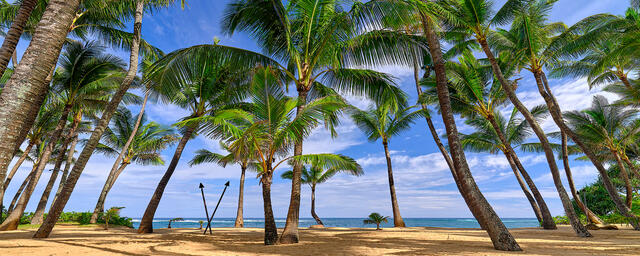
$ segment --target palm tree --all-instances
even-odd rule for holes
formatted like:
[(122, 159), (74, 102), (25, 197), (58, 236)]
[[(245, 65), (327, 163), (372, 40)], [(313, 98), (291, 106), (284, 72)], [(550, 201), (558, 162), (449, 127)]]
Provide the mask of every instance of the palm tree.
[(124, 208), (125, 207), (112, 207), (107, 211), (106, 211), (103, 217), (105, 221), (105, 230), (108, 230), (109, 222), (110, 219), (119, 215), (120, 210)]
[(174, 0), (153, 0), (149, 1), (137, 0), (132, 1), (114, 1), (102, 6), (94, 6), (86, 10), (94, 10), (97, 8), (108, 15), (114, 15), (119, 18), (123, 16), (128, 17), (133, 17), (133, 33), (128, 37), (119, 37), (119, 38), (108, 36), (115, 34), (123, 35), (117, 31), (109, 29), (111, 27), (105, 27), (105, 30), (100, 30), (98, 27), (88, 26), (104, 38), (116, 40), (107, 40), (112, 45), (128, 48), (130, 54), (129, 61), (129, 68), (117, 91), (113, 95), (102, 114), (86, 144), (69, 174), (63, 188), (51, 207), (51, 211), (43, 224), (34, 235), (34, 238), (43, 238), (48, 237), (71, 194), (77, 181), (98, 144), (113, 115), (136, 76), (141, 48), (145, 53), (141, 38), (142, 17), (144, 12), (168, 6), (174, 3)]
[[(89, 104), (93, 104), (101, 98), (107, 96), (114, 83), (118, 82), (123, 64), (118, 58), (112, 55), (102, 54), (105, 49), (90, 42), (85, 44), (79, 43), (74, 43), (67, 47), (60, 60), (60, 72), (56, 74), (56, 78), (53, 84), (59, 103), (63, 108), (57, 124), (51, 135), (49, 142), (45, 148), (39, 165), (26, 188), (13, 216), (9, 216), (1, 226), (0, 230), (17, 228), (17, 224), (44, 169), (67, 123), (69, 114), (74, 107)], [(44, 209), (48, 195), (45, 189), (44, 203), (40, 208), (40, 215), (44, 213)], [(52, 174), (51, 179), (55, 181), (58, 172)], [(48, 192), (54, 184), (50, 181)], [(39, 222), (39, 216), (35, 222)], [(62, 146), (66, 148), (67, 144)]]
[(66, 37), (68, 28), (75, 16), (75, 11), (80, 4), (80, 0), (72, 0), (68, 1), (51, 1), (48, 6), (39, 25), (40, 29), (34, 34), (30, 44), (22, 58), (20, 65), (16, 67), (11, 79), (7, 83), (0, 96), (0, 108), (4, 111), (0, 113), (0, 137), (5, 138), (0, 148), (0, 183), (4, 183), (7, 168), (15, 152), (26, 136), (34, 121), (47, 91), (48, 84), (42, 83), (47, 77), (55, 63)]
[[(307, 103), (309, 94), (313, 93), (315, 87), (326, 86), (333, 88), (340, 92), (367, 96), (373, 99), (393, 98), (397, 101), (402, 93), (394, 85), (389, 75), (371, 70), (360, 68), (364, 66), (404, 63), (408, 65), (411, 61), (410, 49), (417, 44), (419, 38), (387, 30), (370, 30), (365, 26), (376, 5), (356, 3), (348, 10), (343, 9), (352, 2), (342, 0), (330, 1), (317, 0), (301, 1), (263, 0), (233, 0), (227, 6), (223, 19), (223, 30), (227, 33), (246, 32), (255, 40), (265, 53), (284, 64), (276, 65), (296, 87), (300, 101), (297, 112), (301, 112)], [(299, 242), (298, 232), (301, 179), (301, 166), (294, 166), (290, 201), (285, 228), (279, 242), (285, 244)], [(302, 155), (303, 140), (295, 144), (294, 155)]]
[[(563, 23), (548, 23), (548, 15), (555, 1), (538, 0), (519, 7), (510, 31), (502, 30), (496, 33), (497, 40), (500, 51), (512, 53), (515, 51), (521, 54), (513, 54), (511, 62), (517, 65), (519, 69), (524, 68), (530, 71), (534, 76), (538, 90), (548, 107), (552, 118), (561, 131), (577, 145), (591, 161), (599, 172), (607, 189), (621, 214), (632, 219), (638, 219), (624, 204), (609, 181), (606, 170), (594, 152), (583, 142), (581, 138), (568, 127), (563, 118), (557, 102), (549, 85), (543, 67), (552, 66), (556, 58), (556, 44), (563, 44), (562, 38), (557, 35), (567, 29)], [(561, 198), (566, 211), (572, 209), (568, 196), (561, 195)], [(575, 215), (570, 213), (569, 217), (575, 228), (579, 227)], [(554, 182), (560, 194), (561, 182)], [(633, 220), (635, 228), (640, 229), (640, 224)], [(585, 232), (575, 230), (581, 234), (586, 234)]]
[[(17, 14), (13, 20), (12, 24), (7, 32), (1, 47), (0, 50), (0, 74), (4, 74), (4, 72), (8, 64), (15, 52), (15, 49), (17, 45), (19, 40), (22, 36), (23, 30), (28, 21), (32, 11), (36, 8), (36, 5), (40, 2), (44, 2), (37, 0), (22, 0), (19, 4), (19, 8)], [(2, 8), (7, 8), (10, 6), (4, 6)], [(14, 3), (13, 5), (18, 5), (18, 3)]]
[(366, 224), (376, 224), (376, 230), (383, 230), (380, 228), (380, 224), (384, 222), (385, 223), (389, 222), (388, 221), (389, 216), (383, 216), (378, 213), (374, 213), (376, 212), (372, 213), (368, 216), (368, 219), (363, 220), (363, 223)]
[[(357, 167), (353, 169), (339, 169), (335, 168), (329, 169), (324, 169), (320, 167), (325, 164), (317, 163), (313, 163), (309, 168), (303, 167), (302, 172), (302, 183), (310, 185), (311, 191), (311, 213), (312, 217), (316, 220), (317, 224), (323, 226), (324, 224), (318, 216), (315, 211), (315, 197), (316, 185), (326, 182), (332, 177), (337, 174), (342, 172), (353, 175), (358, 176), (362, 175), (364, 173), (362, 169), (358, 164), (349, 167)], [(285, 179), (291, 179), (294, 172), (290, 170), (281, 174), (281, 177)]]
[[(506, 98), (500, 84), (493, 81), (492, 77), (491, 66), (483, 65), (467, 50), (458, 60), (459, 63), (455, 62), (451, 62), (447, 63), (447, 68), (451, 93), (453, 111), (458, 113), (474, 122), (473, 120), (478, 118), (486, 120), (492, 132), (490, 134), (495, 135), (499, 145), (503, 147), (505, 156), (515, 165), (531, 190), (536, 205), (533, 210), (540, 215), (542, 226), (546, 229), (556, 229), (556, 225), (544, 199), (530, 176), (523, 166), (517, 155), (511, 145), (509, 132), (501, 121), (502, 117), (499, 113), (497, 115), (498, 108), (504, 105)], [(425, 95), (428, 101), (435, 102), (436, 94), (433, 89), (428, 89)], [(537, 121), (541, 120), (539, 116), (544, 114), (544, 109), (537, 108), (536, 111), (540, 111), (537, 116), (534, 115)], [(529, 194), (528, 190), (525, 186), (523, 190), (525, 195)], [(526, 124), (522, 124), (522, 129), (529, 129)], [(433, 87), (432, 83), (426, 81), (429, 86)], [(519, 174), (515, 174), (519, 181)], [(476, 120), (475, 122), (483, 122)]]
[(610, 105), (607, 99), (602, 96), (595, 96), (593, 100), (591, 108), (581, 111), (573, 111), (565, 113), (566, 119), (573, 131), (578, 134), (587, 146), (598, 152), (602, 152), (604, 158), (612, 159), (617, 165), (620, 170), (620, 174), (624, 182), (626, 191), (626, 206), (632, 209), (633, 190), (628, 172), (622, 159), (628, 159), (626, 152), (626, 147), (635, 142), (640, 128), (640, 123), (635, 119), (638, 111), (617, 105)]
[(177, 218), (173, 218), (169, 220), (167, 228), (171, 229), (171, 223), (174, 222), (179, 221), (183, 221), (184, 219), (179, 217)]
[[(291, 156), (289, 154), (296, 143), (308, 136), (324, 117), (335, 113), (343, 108), (345, 104), (341, 98), (334, 96), (321, 97), (307, 103), (306, 107), (297, 111), (302, 99), (287, 97), (279, 84), (280, 79), (277, 71), (270, 68), (264, 68), (257, 71), (252, 81), (250, 100), (250, 104), (246, 107), (247, 111), (236, 110), (237, 116), (243, 117), (244, 121), (238, 123), (234, 129), (228, 129), (232, 134), (229, 148), (238, 160), (240, 155), (251, 154), (257, 161), (258, 177), (262, 186), (265, 221), (265, 245), (271, 245), (276, 243), (278, 236), (271, 204), (271, 186), (274, 172), (281, 165), (291, 161), (293, 165), (297, 164), (322, 163), (321, 168), (356, 169), (357, 163), (352, 159), (344, 156), (331, 154), (322, 154)], [(209, 128), (209, 135), (219, 133), (217, 129)], [(298, 113), (293, 118), (294, 111)], [(203, 119), (213, 119), (210, 116)]]
[(422, 115), (422, 110), (414, 110), (415, 107), (411, 107), (396, 109), (388, 105), (380, 105), (375, 108), (371, 108), (366, 111), (354, 109), (351, 117), (355, 123), (367, 136), (369, 141), (374, 142), (380, 139), (384, 148), (387, 165), (390, 193), (393, 212), (394, 227), (405, 227), (404, 221), (402, 220), (396, 196), (390, 155), (388, 146), (391, 138), (410, 128), (416, 119)]
[(175, 169), (186, 144), (198, 130), (203, 128), (198, 120), (207, 115), (215, 116), (225, 109), (232, 108), (244, 99), (246, 82), (250, 67), (272, 64), (271, 60), (251, 52), (217, 44), (215, 45), (201, 45), (175, 51), (162, 58), (151, 67), (151, 71), (147, 74), (147, 80), (152, 81), (158, 85), (156, 89), (165, 102), (170, 102), (191, 111), (183, 120), (196, 120), (183, 127), (181, 139), (165, 174), (160, 181), (145, 211), (138, 230), (139, 233), (149, 233), (153, 231), (152, 224), (154, 215), (165, 188)]
[(192, 166), (207, 163), (215, 163), (225, 168), (228, 163), (238, 164), (241, 168), (241, 172), (239, 184), (239, 189), (237, 213), (234, 225), (235, 228), (240, 228), (244, 227), (243, 212), (244, 189), (245, 174), (248, 168), (255, 169), (256, 165), (254, 160), (250, 158), (252, 154), (247, 154), (239, 155), (237, 160), (235, 155), (231, 150), (228, 144), (220, 142), (220, 147), (225, 150), (228, 154), (224, 155), (212, 152), (205, 149), (201, 149), (195, 152), (195, 155), (188, 165)]
[(144, 116), (141, 118), (132, 116), (131, 112), (125, 108), (121, 108), (115, 115), (112, 121), (112, 127), (103, 134), (103, 143), (98, 146), (96, 150), (107, 155), (114, 156), (123, 150), (123, 148), (133, 132), (138, 119), (141, 119), (141, 129), (135, 131), (134, 138), (125, 150), (126, 153), (122, 161), (118, 164), (118, 168), (116, 172), (108, 177), (104, 185), (91, 218), (90, 223), (96, 223), (98, 218), (98, 214), (103, 211), (107, 195), (119, 176), (130, 163), (134, 162), (141, 165), (164, 165), (164, 161), (161, 156), (160, 152), (175, 143), (178, 139), (172, 129), (166, 128), (157, 123), (153, 122), (147, 123)]

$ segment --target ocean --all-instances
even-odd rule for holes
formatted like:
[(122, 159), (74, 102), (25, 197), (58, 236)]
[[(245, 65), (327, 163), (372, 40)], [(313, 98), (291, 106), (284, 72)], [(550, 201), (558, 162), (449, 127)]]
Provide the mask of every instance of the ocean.
[[(458, 228), (478, 228), (480, 227), (476, 220), (472, 218), (403, 218), (407, 227), (435, 227)], [(375, 225), (363, 225), (363, 218), (321, 218), (326, 227), (346, 227), (359, 228), (366, 227), (375, 228)], [(508, 228), (536, 227), (540, 226), (536, 218), (502, 218), (503, 222)], [(199, 228), (199, 221), (203, 220), (206, 227), (206, 219), (202, 218), (184, 218), (184, 221), (172, 222), (172, 228)], [(235, 222), (235, 218), (216, 218), (212, 223), (214, 228), (219, 227), (233, 227)], [(263, 228), (265, 223), (262, 218), (244, 218), (244, 227)], [(153, 222), (154, 228), (167, 228), (169, 218), (156, 218)], [(300, 227), (308, 227), (317, 223), (311, 218), (301, 218), (299, 222)], [(279, 218), (275, 220), (278, 228), (284, 228), (286, 218)], [(390, 218), (388, 223), (384, 223), (382, 227), (393, 227), (393, 220)], [(141, 219), (133, 219), (134, 228), (138, 228)]]

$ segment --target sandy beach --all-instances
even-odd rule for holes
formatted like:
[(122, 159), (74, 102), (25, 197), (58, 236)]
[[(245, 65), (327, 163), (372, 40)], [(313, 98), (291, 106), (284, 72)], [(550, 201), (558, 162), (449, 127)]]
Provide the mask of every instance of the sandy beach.
[[(31, 240), (34, 229), (0, 232), (0, 250), (5, 255), (258, 255), (449, 255), (505, 255), (510, 254), (494, 250), (485, 232), (477, 229), (428, 228), (422, 227), (404, 228), (400, 229), (390, 228), (379, 231), (372, 229), (353, 228), (301, 229), (300, 234), (302, 242), (294, 245), (263, 246), (263, 230), (254, 228), (235, 229), (231, 228), (216, 228), (213, 235), (202, 235), (199, 229), (156, 229), (154, 234), (142, 235), (136, 234), (134, 229), (119, 228), (106, 231), (95, 227), (81, 227), (69, 225), (58, 225), (49, 239)], [(637, 255), (640, 250), (640, 232), (626, 228), (616, 231), (601, 230), (593, 231), (594, 238), (577, 238), (567, 225), (555, 231), (546, 231), (536, 228), (520, 228), (510, 230), (525, 251), (517, 254), (537, 255)]]

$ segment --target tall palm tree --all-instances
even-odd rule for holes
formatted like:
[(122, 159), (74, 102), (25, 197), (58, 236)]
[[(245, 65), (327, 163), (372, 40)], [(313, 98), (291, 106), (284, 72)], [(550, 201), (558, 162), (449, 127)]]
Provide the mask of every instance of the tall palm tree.
[[(492, 133), (504, 148), (505, 153), (508, 159), (512, 161), (526, 182), (536, 201), (537, 207), (534, 207), (534, 212), (540, 213), (542, 226), (546, 229), (556, 229), (556, 225), (544, 199), (530, 176), (523, 166), (511, 144), (510, 139), (498, 119), (502, 118), (499, 113), (496, 115), (498, 108), (504, 105), (506, 98), (500, 84), (494, 81), (492, 76), (491, 67), (486, 65), (482, 65), (471, 53), (467, 51), (458, 60), (458, 62), (451, 62), (447, 63), (447, 68), (451, 92), (452, 104), (453, 110), (465, 117), (472, 119), (480, 118), (486, 120), (491, 128), (495, 132)], [(436, 98), (435, 93), (433, 89), (429, 89), (425, 95), (428, 98)], [(542, 115), (544, 110), (540, 109), (535, 110), (542, 111), (538, 116), (534, 115), (535, 121), (539, 121), (539, 115)], [(524, 190), (525, 195), (529, 192)]]
[[(118, 17), (123, 17), (133, 18), (133, 31), (128, 38), (120, 38), (117, 40), (107, 40), (109, 44), (127, 48), (130, 54), (129, 59), (129, 67), (118, 89), (114, 94), (105, 108), (100, 119), (97, 123), (94, 130), (83, 149), (68, 176), (64, 186), (59, 195), (53, 203), (51, 210), (47, 218), (43, 224), (34, 235), (34, 238), (41, 238), (48, 237), (71, 194), (77, 181), (98, 144), (113, 115), (136, 76), (138, 69), (139, 56), (141, 52), (144, 53), (144, 49), (141, 38), (142, 18), (144, 12), (165, 7), (174, 3), (174, 0), (133, 0), (129, 1), (115, 1), (106, 3), (102, 2), (104, 6), (95, 6), (89, 9), (101, 8), (104, 13)], [(108, 29), (103, 31), (97, 31), (101, 36), (110, 35), (114, 31)], [(108, 39), (114, 39), (114, 37), (108, 37)]]
[(458, 0), (452, 7), (454, 14), (459, 20), (450, 23), (452, 30), (458, 34), (460, 41), (472, 40), (479, 45), (491, 64), (494, 75), (511, 102), (527, 121), (538, 138), (544, 151), (556, 188), (560, 196), (565, 212), (569, 218), (572, 226), (577, 235), (583, 237), (587, 237), (592, 236), (588, 231), (578, 220), (567, 193), (563, 186), (558, 168), (555, 159), (553, 150), (543, 130), (525, 105), (520, 101), (515, 92), (517, 85), (517, 81), (508, 81), (504, 73), (489, 44), (489, 40), (493, 40), (494, 32), (490, 29), (495, 26), (504, 25), (513, 19), (518, 10), (528, 2), (521, 0), (509, 0), (495, 12), (492, 9), (493, 1), (487, 0)]
[[(58, 95), (57, 99), (63, 107), (57, 124), (50, 136), (49, 142), (45, 148), (38, 166), (19, 202), (13, 216), (8, 216), (1, 226), (0, 230), (8, 229), (13, 230), (17, 227), (19, 220), (42, 173), (52, 154), (67, 123), (69, 114), (74, 106), (93, 104), (101, 98), (106, 97), (121, 76), (122, 63), (117, 57), (103, 53), (104, 48), (90, 42), (85, 44), (79, 43), (74, 43), (67, 47), (60, 60), (60, 72), (56, 74), (56, 78), (53, 84), (53, 90)], [(55, 180), (57, 173), (52, 174), (51, 179)], [(44, 214), (44, 205), (40, 210), (40, 214)], [(53, 182), (49, 182), (52, 187)]]
[[(609, 177), (602, 163), (594, 152), (583, 142), (581, 138), (568, 127), (564, 121), (559, 105), (553, 94), (547, 80), (544, 68), (552, 65), (557, 58), (554, 45), (563, 43), (562, 38), (557, 35), (566, 30), (565, 24), (548, 22), (548, 16), (555, 1), (545, 0), (538, 0), (519, 7), (512, 25), (509, 31), (501, 30), (495, 35), (498, 39), (496, 44), (502, 52), (514, 53), (514, 49), (518, 54), (513, 54), (511, 62), (519, 67), (529, 70), (534, 76), (538, 90), (548, 107), (552, 118), (561, 131), (579, 147), (590, 160), (599, 172), (612, 199), (621, 213), (632, 220), (634, 228), (639, 229), (638, 219), (622, 201), (609, 181)], [(569, 199), (562, 196), (561, 197), (566, 211), (572, 209)], [(570, 220), (574, 223), (578, 222), (574, 215), (570, 213)], [(563, 184), (556, 181), (557, 188)]]
[(75, 11), (80, 4), (80, 0), (53, 0), (50, 1), (37, 30), (34, 34), (29, 46), (23, 56), (21, 63), (16, 67), (11, 79), (7, 83), (0, 96), (0, 108), (4, 111), (0, 113), (0, 137), (5, 138), (0, 148), (0, 182), (4, 183), (7, 168), (16, 150), (23, 141), (32, 125), (47, 92), (48, 84), (43, 83), (54, 66), (59, 53), (65, 40), (68, 28), (75, 16)]
[[(295, 144), (308, 136), (324, 117), (341, 110), (346, 104), (340, 97), (332, 96), (321, 97), (307, 103), (306, 107), (297, 113), (297, 106), (301, 103), (301, 99), (288, 97), (280, 85), (280, 79), (277, 72), (270, 68), (265, 68), (258, 71), (253, 79), (251, 88), (250, 103), (246, 112), (237, 116), (243, 116), (245, 121), (237, 123), (237, 130), (244, 130), (241, 137), (238, 133), (231, 137), (230, 148), (238, 160), (240, 155), (252, 153), (252, 158), (257, 159), (258, 171), (263, 194), (263, 203), (265, 219), (265, 245), (275, 244), (278, 238), (271, 202), (271, 186), (274, 172), (281, 165), (291, 161), (291, 164), (320, 163), (322, 168), (354, 169), (357, 164), (353, 159), (344, 156), (331, 154), (322, 154), (291, 156), (291, 151)], [(210, 134), (217, 133), (216, 129), (208, 129)]]
[[(339, 92), (367, 96), (373, 99), (394, 98), (399, 101), (400, 90), (394, 86), (389, 75), (361, 67), (366, 66), (404, 63), (408, 66), (411, 61), (410, 49), (419, 44), (420, 37), (412, 36), (387, 30), (370, 30), (367, 23), (375, 19), (372, 15), (376, 3), (368, 4), (357, 3), (350, 7), (351, 1), (341, 0), (315, 0), (293, 1), (271, 0), (233, 0), (227, 6), (223, 19), (223, 30), (227, 33), (246, 32), (254, 39), (266, 54), (283, 63), (277, 66), (287, 77), (291, 84), (295, 85), (301, 103), (296, 111), (300, 113), (310, 99), (306, 98), (316, 86), (327, 86), (335, 89)], [(285, 244), (299, 242), (298, 229), (300, 201), (301, 165), (293, 167), (292, 188), (288, 213), (284, 231), (279, 242)], [(302, 155), (303, 142), (295, 144), (294, 155)]]
[[(358, 176), (362, 175), (364, 173), (362, 169), (359, 165), (349, 166), (350, 167), (355, 167), (355, 169), (348, 169), (348, 170), (333, 168), (324, 170), (319, 163), (314, 163), (310, 165), (310, 169), (304, 166), (302, 170), (302, 183), (310, 185), (311, 193), (311, 213), (312, 217), (316, 220), (317, 224), (323, 226), (324, 224), (318, 216), (315, 211), (315, 197), (316, 185), (327, 182), (330, 178), (337, 174), (342, 172), (353, 175)], [(285, 179), (291, 179), (294, 172), (290, 170), (281, 174), (281, 177)]]
[(157, 90), (165, 102), (169, 102), (191, 111), (183, 120), (193, 120), (182, 129), (182, 137), (179, 142), (171, 162), (156, 189), (142, 218), (138, 231), (140, 233), (149, 233), (153, 231), (152, 224), (154, 215), (165, 188), (175, 169), (186, 144), (199, 130), (203, 128), (199, 118), (209, 115), (216, 116), (220, 111), (237, 106), (245, 97), (248, 75), (252, 66), (273, 64), (271, 60), (255, 53), (239, 49), (215, 44), (217, 45), (201, 45), (175, 51), (162, 58), (156, 62), (147, 76), (148, 80), (152, 81), (158, 85)]
[(626, 191), (626, 203), (627, 207), (632, 208), (633, 191), (628, 171), (625, 167), (625, 162), (621, 159), (628, 159), (626, 152), (626, 147), (635, 142), (640, 131), (640, 123), (635, 119), (637, 115), (638, 111), (617, 105), (610, 105), (607, 99), (602, 96), (594, 96), (591, 108), (581, 111), (572, 111), (564, 114), (569, 125), (575, 133), (579, 135), (583, 142), (593, 149), (606, 155), (605, 157), (614, 161), (620, 170), (620, 174), (624, 182)]
[[(103, 143), (98, 146), (96, 150), (107, 155), (113, 156), (119, 154), (134, 131), (134, 138), (125, 150), (126, 153), (113, 176), (108, 177), (103, 187), (90, 220), (90, 223), (96, 223), (99, 213), (104, 212), (104, 205), (107, 195), (119, 176), (125, 169), (130, 164), (134, 162), (140, 165), (164, 165), (164, 161), (161, 156), (160, 152), (175, 143), (178, 139), (173, 130), (162, 126), (158, 123), (152, 122), (147, 123), (144, 116), (141, 118), (133, 116), (129, 110), (125, 108), (121, 108), (114, 116), (112, 120), (112, 127), (103, 133)], [(140, 129), (135, 130), (138, 118), (142, 120)]]
[[(189, 163), (190, 166), (198, 165), (206, 163), (215, 163), (225, 168), (228, 163), (240, 164), (241, 172), (239, 183), (239, 190), (237, 212), (234, 227), (236, 228), (240, 228), (244, 227), (243, 212), (244, 190), (245, 174), (248, 169), (254, 170), (256, 166), (255, 164), (255, 160), (250, 157), (254, 154), (242, 154), (237, 156), (232, 152), (228, 143), (224, 143), (220, 142), (220, 147), (225, 150), (228, 154), (224, 155), (212, 152), (205, 149), (201, 149), (195, 152), (195, 155)], [(247, 152), (254, 147), (249, 147), (244, 151)]]
[(393, 106), (385, 105), (379, 105), (375, 108), (371, 108), (366, 111), (354, 109), (351, 117), (355, 123), (365, 134), (370, 142), (374, 142), (380, 139), (383, 146), (387, 163), (387, 167), (391, 200), (393, 213), (394, 227), (405, 227), (405, 224), (401, 216), (396, 196), (389, 145), (391, 138), (410, 128), (411, 124), (413, 124), (416, 118), (423, 116), (423, 110), (415, 110), (415, 107), (403, 107), (396, 110)]

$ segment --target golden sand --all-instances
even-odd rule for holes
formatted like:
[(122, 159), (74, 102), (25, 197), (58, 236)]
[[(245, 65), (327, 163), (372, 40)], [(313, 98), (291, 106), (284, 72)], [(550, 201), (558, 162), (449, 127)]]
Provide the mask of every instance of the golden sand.
[[(255, 228), (236, 229), (232, 228), (216, 228), (213, 235), (202, 235), (199, 229), (158, 229), (152, 234), (139, 235), (132, 229), (119, 228), (106, 231), (95, 227), (81, 227), (69, 225), (58, 225), (49, 239), (30, 239), (35, 230), (25, 230), (0, 232), (0, 255), (257, 255), (436, 255), (503, 255), (514, 254), (494, 250), (488, 237), (484, 231), (475, 229), (429, 228), (420, 227), (396, 229), (391, 227), (378, 232), (373, 229), (353, 228), (301, 229), (300, 236), (302, 240), (299, 244), (289, 245), (266, 246), (262, 244), (263, 230)], [(520, 228), (510, 230), (525, 251), (516, 254), (537, 255), (640, 255), (640, 232), (624, 227), (620, 230), (602, 230), (592, 231), (593, 238), (577, 238), (568, 226), (563, 226), (557, 230), (549, 231), (536, 228)]]

